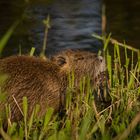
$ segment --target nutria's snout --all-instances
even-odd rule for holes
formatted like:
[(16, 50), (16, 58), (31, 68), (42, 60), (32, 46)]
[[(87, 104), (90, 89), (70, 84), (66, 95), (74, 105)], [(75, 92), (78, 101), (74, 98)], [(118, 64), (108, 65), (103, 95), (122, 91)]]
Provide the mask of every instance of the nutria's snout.
[(96, 63), (95, 70), (96, 68), (95, 73), (96, 71), (95, 76), (95, 77), (99, 77), (97, 76), (100, 75), (102, 73), (106, 72), (106, 63), (105, 59), (101, 56), (97, 56), (97, 59), (95, 63)]

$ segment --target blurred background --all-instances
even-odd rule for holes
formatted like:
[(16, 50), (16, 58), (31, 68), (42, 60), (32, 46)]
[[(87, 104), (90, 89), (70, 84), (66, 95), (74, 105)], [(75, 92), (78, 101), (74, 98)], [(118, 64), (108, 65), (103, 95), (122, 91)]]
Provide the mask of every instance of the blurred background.
[[(19, 53), (19, 48), (21, 49), (23, 54), (28, 53), (32, 47), (36, 47), (36, 55), (38, 55), (42, 49), (43, 42), (44, 38), (45, 27), (43, 21), (49, 14), (51, 27), (48, 34), (47, 42), (47, 46), (46, 55), (52, 55), (56, 52), (60, 51), (63, 49), (76, 48), (80, 48), (89, 50), (97, 52), (98, 50), (102, 48), (102, 42), (92, 37), (91, 34), (94, 33), (102, 36), (102, 18), (103, 14), (106, 20), (104, 22), (104, 31), (107, 34), (111, 33), (113, 38), (114, 38), (121, 42), (125, 42), (130, 45), (136, 48), (140, 48), (140, 41), (139, 37), (140, 33), (140, 7), (140, 1), (136, 0), (103, 0), (105, 1), (97, 0), (69, 0), (69, 3), (65, 0), (37, 0), (33, 1), (23, 0), (13, 0), (15, 1), (7, 0), (0, 0), (0, 39), (4, 34), (14, 22), (18, 19), (22, 19), (22, 20), (11, 37), (3, 52), (3, 57)], [(104, 13), (101, 13), (104, 8)]]

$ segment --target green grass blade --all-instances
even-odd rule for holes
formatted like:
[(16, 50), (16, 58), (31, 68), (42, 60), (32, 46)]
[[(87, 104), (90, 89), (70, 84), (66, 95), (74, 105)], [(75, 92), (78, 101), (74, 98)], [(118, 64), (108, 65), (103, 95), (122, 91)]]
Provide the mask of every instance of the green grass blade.
[(42, 57), (46, 56), (45, 55), (45, 51), (47, 46), (48, 32), (51, 27), (50, 22), (50, 17), (49, 14), (45, 20), (43, 20), (43, 22), (45, 26), (45, 30), (43, 44), (42, 51), (40, 55)]
[(86, 138), (86, 136), (88, 132), (88, 130), (92, 120), (91, 118), (92, 114), (92, 112), (93, 111), (89, 110), (83, 119), (80, 130), (79, 137), (80, 140), (85, 140)]
[(126, 79), (128, 85), (129, 74), (128, 69), (130, 61), (130, 59), (128, 57), (127, 48), (125, 46), (125, 64), (124, 65), (126, 73)]
[(47, 130), (47, 127), (51, 119), (52, 115), (54, 111), (54, 109), (52, 108), (48, 108), (44, 119), (43, 127), (41, 133), (39, 137), (39, 140), (42, 140)]
[(45, 116), (44, 124), (43, 125), (43, 129), (45, 130), (47, 126), (51, 119), (52, 115), (54, 111), (54, 109), (52, 108), (48, 108), (47, 112)]
[(133, 75), (131, 73), (130, 78), (128, 85), (128, 89), (130, 89), (134, 87), (134, 85), (135, 77), (134, 76), (136, 75), (138, 64), (138, 62), (135, 67), (134, 72), (132, 71), (130, 72), (133, 72)]
[(30, 52), (30, 56), (33, 56), (35, 51), (35, 49), (36, 48), (32, 47)]
[(0, 55), (1, 55), (3, 50), (9, 39), (13, 33), (15, 29), (19, 23), (19, 21), (16, 21), (8, 30), (5, 34), (0, 40)]
[(30, 118), (29, 120), (28, 127), (28, 138), (30, 134), (30, 133), (33, 123), (35, 111), (35, 108), (34, 108)]
[(121, 61), (120, 52), (118, 44), (113, 45), (115, 46), (117, 52), (117, 56), (119, 63), (120, 67), (121, 65)]
[(134, 51), (131, 51), (131, 72), (134, 68)]
[(108, 45), (110, 41), (111, 34), (111, 32), (105, 40), (104, 45), (104, 50), (103, 48), (104, 52), (107, 50)]
[(92, 38), (93, 37), (97, 39), (101, 40), (104, 39), (100, 36), (96, 34), (92, 34)]
[(28, 108), (27, 97), (23, 97), (23, 111), (24, 119), (24, 123), (25, 127), (24, 125), (25, 129), (25, 139), (27, 140), (28, 138), (27, 124), (27, 114)]
[(110, 56), (108, 52), (107, 54), (107, 67), (109, 75), (110, 83), (112, 86), (112, 71), (111, 58), (111, 54)]

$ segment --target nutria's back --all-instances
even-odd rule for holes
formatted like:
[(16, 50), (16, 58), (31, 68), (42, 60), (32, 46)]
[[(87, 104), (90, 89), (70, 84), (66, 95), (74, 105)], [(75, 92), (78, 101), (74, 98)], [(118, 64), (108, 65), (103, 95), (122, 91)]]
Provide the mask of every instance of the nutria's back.
[[(13, 56), (0, 60), (0, 71), (1, 73), (5, 73), (8, 75), (8, 79), (6, 81), (4, 85), (3, 90), (6, 90), (7, 95), (6, 102), (7, 104), (8, 102), (11, 106), (12, 118), (10, 119), (14, 120), (18, 120), (21, 119), (22, 115), (20, 111), (19, 112), (18, 104), (21, 108), (22, 106), (22, 99), (24, 95), (28, 98), (29, 110), (29, 114), (31, 114), (32, 108), (36, 105), (34, 104), (39, 104), (41, 108), (39, 114), (42, 115), (44, 114), (47, 107), (48, 106), (54, 107), (57, 111), (59, 109), (61, 100), (60, 101), (61, 95), (60, 96), (61, 90), (61, 85), (60, 80), (61, 74), (59, 73), (60, 69), (59, 67), (49, 61), (42, 60), (41, 58), (32, 57), (26, 56)], [(3, 105), (5, 102), (0, 104), (0, 106), (4, 106)], [(13, 100), (16, 99), (17, 103)]]

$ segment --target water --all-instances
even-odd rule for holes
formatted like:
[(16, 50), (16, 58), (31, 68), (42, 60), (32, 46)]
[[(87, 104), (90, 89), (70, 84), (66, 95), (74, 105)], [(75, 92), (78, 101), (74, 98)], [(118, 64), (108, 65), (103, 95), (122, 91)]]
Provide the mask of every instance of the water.
[(106, 7), (107, 23), (107, 32), (110, 33), (110, 32), (112, 33), (112, 37), (118, 40), (123, 43), (124, 40), (127, 44), (128, 44), (136, 48), (140, 49), (140, 38), (139, 40), (140, 32), (140, 1), (138, 0), (112, 0), (105, 0)]
[[(21, 18), (21, 16), (24, 16), (24, 20), (22, 22), (17, 28), (7, 45), (4, 51), (3, 56), (7, 56), (18, 53), (20, 47), (23, 54), (28, 53), (32, 47), (36, 47), (36, 54), (39, 54), (42, 49), (43, 42), (44, 36), (44, 30), (45, 28), (42, 21), (50, 14), (51, 18), (51, 28), (48, 35), (46, 55), (50, 55), (54, 53), (63, 49), (76, 48), (81, 48), (97, 52), (102, 46), (102, 43), (98, 40), (90, 36), (93, 32), (101, 35), (101, 0), (69, 0), (68, 2), (65, 0), (57, 0), (49, 4), (42, 0), (42, 1), (37, 0), (29, 4), (27, 4), (21, 0), (13, 0), (15, 1), (7, 0), (0, 0), (0, 36), (1, 38), (6, 31), (15, 20)], [(112, 36), (120, 41), (125, 40), (127, 44), (129, 44), (139, 49), (140, 42), (139, 38), (140, 30), (140, 24), (139, 13), (140, 1), (134, 0), (135, 1), (127, 0), (113, 0), (113, 2), (110, 0), (106, 0), (107, 24), (107, 33), (112, 32)]]
[[(47, 46), (46, 53), (50, 55), (63, 49), (84, 49), (93, 51), (97, 52), (102, 46), (102, 43), (98, 40), (93, 38), (90, 34), (95, 33), (101, 35), (101, 1), (95, 0), (69, 0), (69, 2), (62, 0), (57, 0), (49, 4), (43, 2), (37, 3), (33, 3), (29, 5), (24, 5), (23, 9), (21, 8), (19, 3), (17, 2), (10, 3), (10, 8), (14, 9), (22, 9), (21, 12), (22, 14), (14, 12), (7, 16), (2, 21), (8, 23), (15, 19), (12, 14), (18, 14), (19, 18), (24, 12), (24, 21), (20, 25), (15, 33), (11, 39), (4, 52), (4, 55), (9, 55), (16, 52), (18, 53), (19, 47), (21, 47), (24, 54), (29, 51), (31, 47), (35, 47), (37, 54), (41, 52), (44, 36), (44, 26), (42, 21), (46, 18), (49, 13), (51, 20), (51, 28), (48, 33)], [(7, 9), (7, 11), (2, 11), (8, 14), (11, 9)], [(0, 24), (0, 31), (4, 28), (2, 28)], [(19, 5), (19, 8), (14, 5)], [(12, 20), (8, 17), (14, 18)], [(9, 5), (9, 1), (8, 2)]]

